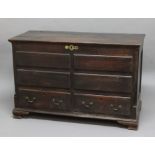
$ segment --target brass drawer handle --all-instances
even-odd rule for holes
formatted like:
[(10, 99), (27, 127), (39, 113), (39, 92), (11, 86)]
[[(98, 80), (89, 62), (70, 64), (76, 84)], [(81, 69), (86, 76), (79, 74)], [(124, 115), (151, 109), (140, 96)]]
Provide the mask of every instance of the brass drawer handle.
[(89, 102), (87, 103), (84, 101), (81, 102), (81, 103), (85, 108), (89, 108), (95, 104), (93, 102)]
[(54, 98), (52, 98), (52, 103), (50, 103), (56, 106), (60, 106), (64, 101), (62, 99), (58, 100), (57, 100)]
[(122, 105), (115, 106), (112, 104), (110, 104), (110, 106), (113, 110), (114, 111), (120, 111), (118, 110), (122, 109)]
[(60, 104), (61, 103), (57, 102), (52, 103), (57, 106), (60, 106)]
[(26, 95), (25, 99), (27, 103), (32, 103), (36, 101), (36, 97), (29, 98), (31, 97), (27, 96)]
[(120, 109), (116, 108), (113, 108), (114, 111), (118, 111)]
[(70, 45), (65, 45), (65, 49), (68, 50), (72, 51), (77, 50), (80, 48), (78, 46)]

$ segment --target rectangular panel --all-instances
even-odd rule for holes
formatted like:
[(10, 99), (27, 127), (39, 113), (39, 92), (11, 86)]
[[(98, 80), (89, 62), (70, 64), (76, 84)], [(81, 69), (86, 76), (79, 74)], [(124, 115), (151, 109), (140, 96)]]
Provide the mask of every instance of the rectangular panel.
[(66, 92), (55, 91), (51, 90), (46, 91), (42, 89), (41, 90), (37, 89), (28, 89), (20, 88), (18, 89), (17, 98), (16, 107), (18, 108), (33, 109), (37, 110), (56, 111), (69, 111), (70, 109), (70, 93)]
[(18, 85), (22, 85), (35, 86), (50, 87), (65, 88), (69, 88), (70, 86), (70, 81), (69, 83), (70, 75), (70, 74), (66, 72), (58, 72), (46, 71), (34, 70), (18, 69), (17, 70), (17, 78), (16, 80)]
[(50, 43), (36, 42), (17, 42), (13, 44), (15, 49), (15, 51), (22, 51), (37, 52), (44, 52), (59, 53), (68, 53), (65, 50), (65, 44)]
[(104, 71), (108, 71), (125, 72), (132, 72), (133, 67), (132, 56), (119, 56), (101, 55), (90, 55), (78, 54), (74, 54), (74, 65), (75, 69), (80, 70), (89, 70)]
[(52, 53), (38, 52), (16, 52), (15, 58), (16, 60), (16, 65), (19, 66), (37, 67), (49, 67), (54, 68), (69, 69), (70, 65), (70, 59), (69, 54)]
[(129, 115), (130, 113), (131, 98), (130, 97), (112, 96), (101, 95), (89, 94), (85, 94), (75, 93), (74, 99), (75, 99), (74, 103), (75, 109), (76, 111), (81, 112), (88, 113), (99, 114), (116, 115)]
[(74, 53), (76, 55), (91, 55), (89, 56), (93, 55), (114, 56), (121, 56), (119, 57), (126, 56), (133, 56), (136, 51), (137, 53), (138, 48), (137, 47), (129, 46), (107, 45), (100, 45), (88, 44), (90, 45), (86, 44), (79, 44), (78, 46), (78, 50), (75, 50)]
[(89, 90), (105, 91), (110, 92), (131, 93), (132, 91), (132, 76), (113, 75), (108, 75), (94, 74), (76, 73), (74, 75), (74, 89)]

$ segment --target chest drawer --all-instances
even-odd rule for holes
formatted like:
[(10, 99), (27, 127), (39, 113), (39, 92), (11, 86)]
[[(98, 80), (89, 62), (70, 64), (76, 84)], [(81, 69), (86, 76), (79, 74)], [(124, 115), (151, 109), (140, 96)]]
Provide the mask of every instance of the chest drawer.
[(18, 88), (18, 92), (19, 96), (18, 99), (18, 103), (16, 103), (16, 106), (19, 108), (33, 109), (38, 110), (55, 111), (60, 111), (58, 110), (65, 111), (69, 111), (70, 109), (70, 93), (67, 92), (53, 91), (37, 90), (20, 88), (19, 90)]
[(70, 65), (70, 55), (68, 54), (56, 53), (34, 52), (23, 52), (25, 51), (19, 52), (17, 51), (15, 55), (16, 63), (17, 66), (32, 67), (42, 67), (64, 69), (69, 69)]
[(130, 97), (112, 96), (88, 94), (85, 94), (75, 93), (75, 104), (74, 104), (76, 111), (80, 112), (89, 113), (100, 114), (117, 115), (129, 115), (130, 113), (131, 99)]
[(110, 71), (121, 72), (125, 72), (129, 73), (132, 72), (133, 68), (133, 61), (132, 56), (119, 56), (101, 55), (90, 55), (78, 54), (74, 54), (74, 66), (76, 70), (88, 70), (105, 71)]
[(75, 89), (88, 90), (104, 91), (108, 92), (127, 93), (131, 93), (132, 91), (132, 76), (113, 75), (109, 75), (95, 74), (77, 73), (76, 73), (74, 75), (74, 87)]
[(70, 73), (66, 72), (58, 72), (48, 71), (32, 70), (21, 69), (17, 69), (17, 83), (18, 85), (35, 86), (40, 87), (38, 86), (45, 87), (51, 87), (56, 88), (54, 87), (61, 88), (69, 88), (70, 86)]

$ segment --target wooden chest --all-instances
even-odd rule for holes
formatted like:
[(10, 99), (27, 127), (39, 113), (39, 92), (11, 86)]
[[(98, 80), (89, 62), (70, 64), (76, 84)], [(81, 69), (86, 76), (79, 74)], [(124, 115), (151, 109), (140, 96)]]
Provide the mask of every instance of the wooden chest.
[(14, 116), (21, 117), (29, 114), (30, 113), (43, 113), (55, 115), (70, 116), (76, 117), (91, 118), (107, 120), (114, 120), (121, 124), (125, 125), (130, 129), (137, 129), (141, 104), (140, 96), (141, 92), (142, 55), (143, 51), (144, 34), (106, 34), (66, 32), (31, 31), (25, 33), (10, 39), (13, 49), (14, 74), (15, 82), (15, 107), (13, 111)]

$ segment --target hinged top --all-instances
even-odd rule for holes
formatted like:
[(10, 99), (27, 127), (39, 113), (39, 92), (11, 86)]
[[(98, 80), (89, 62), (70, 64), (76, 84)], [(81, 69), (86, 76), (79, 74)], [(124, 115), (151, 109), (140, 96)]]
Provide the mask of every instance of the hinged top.
[(125, 34), (107, 33), (92, 33), (74, 32), (63, 32), (41, 31), (29, 31), (13, 38), (12, 38), (8, 40), (12, 42), (16, 41), (20, 41), (41, 42), (46, 42), (65, 43), (86, 43), (97, 44), (116, 45), (135, 45), (133, 46), (139, 45), (137, 46), (143, 45), (143, 43), (145, 35), (143, 34)]

